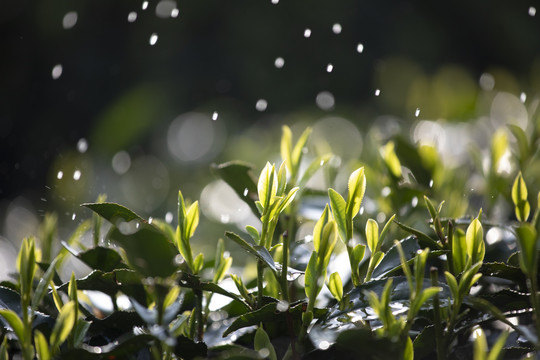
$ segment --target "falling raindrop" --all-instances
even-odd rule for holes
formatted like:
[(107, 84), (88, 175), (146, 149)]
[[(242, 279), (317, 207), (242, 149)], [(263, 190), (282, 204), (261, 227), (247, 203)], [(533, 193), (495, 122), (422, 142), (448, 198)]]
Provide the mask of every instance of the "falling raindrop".
[(274, 62), (274, 66), (279, 69), (281, 69), (284, 65), (285, 62), (283, 58), (281, 57), (277, 57), (279, 58), (276, 58)]
[(168, 224), (172, 223), (173, 218), (173, 214), (171, 212), (167, 212), (165, 216), (165, 220)]
[(218, 114), (215, 110), (212, 115), (212, 120), (215, 121), (218, 119)]
[(150, 36), (149, 43), (152, 46), (156, 44), (158, 39), (158, 35), (155, 33), (154, 33)]
[(333, 33), (336, 34), (340, 34), (342, 30), (342, 26), (338, 23), (334, 23), (336, 24), (333, 24), (332, 29)]
[(73, 178), (76, 182), (77, 181), (81, 178), (81, 174), (82, 175), (80, 170), (75, 170), (74, 175), (73, 173)]
[(264, 99), (260, 99), (256, 102), (255, 109), (261, 112), (265, 111), (268, 105), (267, 101)]
[(133, 22), (137, 19), (137, 13), (134, 11), (133, 11), (128, 14), (128, 22), (132, 23)]
[(526, 103), (525, 102), (527, 98), (527, 96), (525, 92), (521, 92), (520, 96), (520, 100), (522, 103)]
[(248, 190), (246, 187), (243, 192), (243, 196), (247, 196), (248, 194)]
[(71, 219), (74, 220), (76, 219), (76, 215), (77, 214), (73, 213)]
[(81, 153), (85, 153), (88, 149), (88, 143), (86, 139), (84, 138), (82, 138), (78, 141), (77, 146), (77, 150)]
[(58, 64), (54, 66), (52, 70), (52, 78), (56, 80), (57, 79), (62, 75), (63, 69), (62, 65), (60, 64)]
[(412, 198), (411, 203), (411, 205), (414, 209), (417, 206), (418, 202), (418, 196), (417, 198), (416, 196)]
[(153, 218), (151, 217), (149, 217), (148, 222), (150, 224), (152, 224), (153, 220)]
[(334, 108), (335, 102), (334, 95), (327, 91), (324, 91), (319, 93), (316, 97), (316, 102), (317, 106), (323, 110), (330, 110)]
[(356, 49), (358, 53), (362, 53), (364, 50), (364, 45), (361, 43), (358, 44)]
[(333, 65), (330, 63), (329, 63), (326, 68), (326, 71), (329, 73), (333, 71)]
[(381, 89), (376, 89), (374, 93), (375, 96), (379, 96), (381, 91), (379, 90)]
[(311, 35), (311, 30), (308, 28), (307, 27), (304, 31), (304, 36), (305, 38), (309, 38)]
[(73, 11), (70, 12), (66, 13), (67, 14), (63, 17), (62, 24), (64, 29), (70, 29), (76, 25), (78, 17), (77, 12)]
[(536, 14), (536, 8), (531, 6), (530, 8), (529, 6), (528, 13), (531, 16), (535, 16)]
[(179, 9), (175, 8), (171, 10), (171, 15), (169, 15), (173, 18), (177, 18), (179, 14)]
[(58, 171), (57, 175), (57, 179), (59, 179), (59, 180), (63, 178), (63, 171)]
[(274, 4), (278, 4), (279, 2), (279, 0), (271, 0), (271, 3)]
[(146, 10), (148, 7), (148, 1), (144, 1), (142, 4), (142, 10)]
[(430, 179), (429, 186), (431, 188), (432, 188), (434, 184), (433, 178), (431, 181)]
[(415, 111), (415, 117), (418, 117), (420, 113), (420, 109), (418, 107)]

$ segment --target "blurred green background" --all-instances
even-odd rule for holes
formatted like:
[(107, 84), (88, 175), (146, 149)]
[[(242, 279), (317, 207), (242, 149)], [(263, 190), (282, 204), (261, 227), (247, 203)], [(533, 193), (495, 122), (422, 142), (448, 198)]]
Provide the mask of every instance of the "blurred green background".
[[(369, 162), (377, 156), (377, 146), (399, 135), (410, 144), (433, 143), (449, 168), (459, 170), (469, 156), (470, 138), (481, 156), (490, 145), (493, 132), (510, 122), (527, 130), (537, 108), (540, 89), (540, 18), (533, 1), (394, 1), (262, 0), (60, 1), (1, 0), (0, 7), (0, 235), (7, 239), (6, 258), (12, 257), (22, 237), (36, 232), (45, 212), (58, 211), (60, 224), (75, 224), (88, 215), (78, 204), (95, 200), (99, 193), (108, 193), (108, 200), (124, 204), (142, 215), (173, 219), (176, 209), (176, 192), (180, 188), (190, 200), (201, 199), (203, 214), (219, 224), (247, 221), (240, 203), (210, 174), (210, 164), (239, 159), (254, 163), (258, 172), (267, 160), (278, 161), (280, 126), (288, 123), (298, 135), (305, 126), (314, 126), (314, 142), (325, 139), (343, 165), (351, 161)], [(372, 173), (369, 185), (379, 190), (384, 184)], [(475, 186), (462, 181), (468, 197)], [(389, 203), (378, 210), (392, 212)], [(456, 205), (456, 212), (470, 209)], [(222, 202), (229, 208), (216, 208)]]

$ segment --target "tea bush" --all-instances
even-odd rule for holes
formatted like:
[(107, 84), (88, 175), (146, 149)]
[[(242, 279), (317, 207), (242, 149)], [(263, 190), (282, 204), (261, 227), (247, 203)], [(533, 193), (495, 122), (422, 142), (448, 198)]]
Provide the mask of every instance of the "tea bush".
[[(158, 218), (145, 219), (125, 207), (104, 199), (82, 205), (94, 214), (78, 226), (59, 252), (54, 252), (56, 225), (54, 214), (46, 216), (41, 236), (24, 238), (17, 260), (17, 275), (0, 286), (1, 359), (13, 358), (142, 359), (323, 359), (387, 358), (420, 359), (485, 359), (534, 357), (540, 346), (540, 306), (538, 292), (538, 236), (540, 217), (537, 199), (530, 203), (531, 179), (538, 175), (536, 155), (537, 131), (531, 137), (516, 125), (493, 136), (487, 162), (482, 160), (479, 151), (471, 151), (471, 168), (448, 169), (432, 144), (410, 144), (397, 137), (383, 143), (373, 140), (372, 157), (344, 165), (323, 146), (308, 149), (309, 127), (294, 142), (291, 129), (284, 125), (281, 140), (281, 164), (267, 163), (255, 178), (256, 168), (239, 160), (212, 166), (213, 173), (227, 183), (261, 221), (240, 229), (226, 228), (222, 239), (215, 239), (216, 254), (195, 253), (192, 241), (199, 224), (199, 203), (185, 198), (179, 190), (176, 227)], [(86, 276), (63, 282), (58, 274), (69, 257), (74, 257), (93, 270)], [(478, 175), (483, 192), (468, 198), (464, 179)], [(511, 173), (498, 171), (502, 157), (510, 155), (515, 166)], [(325, 191), (310, 185), (316, 176), (328, 185)], [(111, 299), (112, 310), (105, 309), (96, 293)], [(89, 247), (82, 239), (90, 233), (94, 242)], [(234, 267), (235, 260), (247, 267)]]

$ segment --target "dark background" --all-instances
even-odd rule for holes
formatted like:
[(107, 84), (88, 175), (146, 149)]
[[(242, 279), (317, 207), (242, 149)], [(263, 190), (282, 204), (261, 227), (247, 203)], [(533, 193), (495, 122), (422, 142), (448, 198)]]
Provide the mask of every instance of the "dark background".
[[(82, 138), (88, 139), (94, 157), (106, 159), (122, 149), (146, 149), (150, 138), (164, 128), (178, 114), (194, 110), (225, 113), (228, 132), (233, 134), (257, 121), (261, 131), (273, 126), (271, 114), (286, 114), (315, 106), (315, 96), (322, 90), (331, 91), (336, 100), (335, 113), (357, 114), (359, 127), (383, 113), (410, 119), (415, 105), (405, 99), (410, 95), (407, 76), (437, 78), (444, 67), (451, 66), (477, 87), (479, 77), (487, 71), (495, 76), (497, 88), (515, 93), (526, 92), (529, 97), (540, 89), (540, 15), (530, 16), (528, 7), (540, 5), (532, 1), (361, 1), (281, 0), (277, 5), (265, 0), (199, 0), (177, 1), (179, 16), (175, 18), (159, 18), (156, 14), (157, 1), (150, 1), (147, 10), (141, 10), (142, 1), (83, 0), (74, 2), (57, 0), (45, 1), (1, 0), (0, 7), (0, 197), (5, 203), (22, 195), (34, 203), (47, 196), (51, 165)], [(423, 114), (464, 122), (475, 114), (474, 104), (444, 113), (429, 101), (430, 91), (425, 91)], [(64, 29), (61, 22), (69, 11), (77, 12), (77, 22), (72, 28)], [(255, 110), (255, 102), (261, 98), (268, 100), (268, 109), (262, 114)], [(56, 64), (62, 64), (63, 72), (59, 79), (52, 79), (51, 72)], [(275, 69), (273, 62), (278, 55), (286, 60), (283, 69)], [(343, 30), (339, 35), (332, 32), (333, 23), (340, 23)], [(153, 47), (148, 44), (152, 32), (160, 37)], [(138, 18), (130, 24), (126, 16), (136, 10)], [(358, 42), (366, 46), (362, 55), (355, 52)], [(372, 95), (377, 87), (382, 89), (381, 99)], [(307, 40), (303, 35), (305, 27), (313, 31)], [(335, 65), (332, 73), (324, 72), (328, 63)]]

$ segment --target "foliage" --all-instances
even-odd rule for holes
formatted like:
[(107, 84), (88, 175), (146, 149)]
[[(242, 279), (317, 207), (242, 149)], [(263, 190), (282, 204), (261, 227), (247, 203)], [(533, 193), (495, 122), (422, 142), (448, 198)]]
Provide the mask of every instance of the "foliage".
[[(410, 197), (428, 193), (421, 183), (404, 182), (406, 158), (401, 162), (398, 141), (381, 144), (375, 163), (348, 164), (347, 197), (340, 194), (341, 185), (331, 164), (332, 154), (310, 154), (305, 151), (311, 133), (308, 128), (294, 144), (291, 130), (284, 126), (281, 147), (282, 165), (267, 163), (255, 179), (252, 166), (237, 161), (213, 166), (214, 170), (246, 203), (261, 223), (249, 224), (244, 229), (226, 230), (223, 239), (217, 239), (215, 256), (195, 252), (194, 236), (199, 226), (199, 202), (186, 200), (179, 190), (176, 227), (160, 219), (145, 219), (122, 205), (105, 201), (105, 196), (83, 206), (92, 211), (92, 221), (84, 223), (54, 256), (53, 246), (56, 222), (55, 217), (46, 217), (48, 240), (39, 248), (34, 237), (24, 238), (17, 261), (18, 276), (0, 286), (0, 318), (2, 325), (1, 359), (18, 352), (23, 359), (80, 358), (87, 359), (116, 358), (190, 359), (195, 358), (290, 359), (330, 357), (387, 359), (397, 356), (404, 359), (455, 358), (496, 359), (506, 354), (513, 359), (540, 350), (540, 300), (538, 296), (538, 238), (540, 211), (537, 207), (532, 216), (524, 167), (513, 179), (488, 175), (486, 185), (503, 182), (507, 191), (502, 195), (516, 217), (494, 225), (480, 208), (474, 218), (445, 217), (445, 201), (437, 206), (424, 194), (425, 208), (410, 207)], [(367, 180), (377, 175), (395, 197), (376, 202), (382, 206), (390, 200), (393, 214), (380, 230), (381, 217), (364, 219), (363, 201), (375, 202)], [(86, 276), (63, 282), (58, 275), (69, 253), (93, 270)], [(309, 219), (299, 210), (309, 198), (325, 199), (317, 219)], [(323, 173), (334, 183), (326, 192), (308, 188), (311, 177)], [(509, 229), (512, 237), (506, 242), (486, 241), (486, 230)], [(254, 276), (232, 264), (244, 252), (255, 266)], [(97, 291), (110, 297), (114, 310), (103, 313), (101, 303), (91, 296)], [(433, 176), (446, 170), (436, 162), (421, 170)], [(299, 224), (311, 224), (311, 236), (300, 238)], [(425, 149), (410, 147), (409, 158), (425, 156)], [(86, 233), (92, 236), (92, 247), (86, 248), (81, 240)], [(501, 155), (499, 145), (492, 148), (494, 161)], [(229, 300), (215, 309), (217, 295)], [(420, 219), (428, 219), (429, 227), (415, 220), (420, 212)], [(129, 305), (120, 307), (121, 299), (128, 299)], [(532, 156), (522, 149), (517, 156)], [(101, 241), (101, 232), (107, 227), (106, 236)], [(348, 258), (343, 267), (341, 254)], [(230, 256), (226, 247), (236, 255)]]

